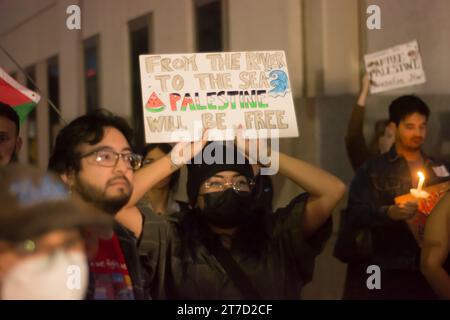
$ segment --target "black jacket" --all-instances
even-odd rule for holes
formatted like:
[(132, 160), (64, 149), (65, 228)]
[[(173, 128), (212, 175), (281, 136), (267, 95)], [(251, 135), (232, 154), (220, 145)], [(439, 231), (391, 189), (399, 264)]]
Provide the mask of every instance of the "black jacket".
[[(331, 218), (312, 236), (307, 239), (304, 238), (301, 223), (309, 194), (301, 194), (295, 198), (284, 208), (279, 208), (275, 213), (261, 212), (254, 212), (249, 224), (245, 224), (237, 231), (229, 252), (252, 284), (263, 299), (300, 299), (302, 287), (312, 279), (315, 257), (322, 251), (326, 241), (331, 234), (332, 226)], [(157, 299), (244, 299), (241, 291), (221, 264), (210, 250), (215, 237), (195, 210), (188, 210), (160, 217), (151, 212), (147, 212), (142, 239), (139, 250), (149, 263), (147, 268), (152, 278), (152, 298)]]

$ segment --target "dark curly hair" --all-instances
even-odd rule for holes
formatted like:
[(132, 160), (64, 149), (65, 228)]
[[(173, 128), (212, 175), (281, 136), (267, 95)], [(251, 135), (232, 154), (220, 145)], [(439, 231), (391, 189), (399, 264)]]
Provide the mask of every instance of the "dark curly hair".
[(124, 118), (117, 116), (107, 110), (99, 109), (95, 111), (77, 118), (71, 122), (60, 131), (56, 139), (55, 145), (48, 165), (49, 170), (59, 174), (66, 173), (72, 171), (78, 172), (80, 169), (80, 154), (77, 150), (80, 144), (86, 143), (93, 145), (98, 143), (103, 139), (104, 133), (104, 128), (109, 127), (117, 128), (125, 137), (130, 146), (133, 147), (133, 131)]

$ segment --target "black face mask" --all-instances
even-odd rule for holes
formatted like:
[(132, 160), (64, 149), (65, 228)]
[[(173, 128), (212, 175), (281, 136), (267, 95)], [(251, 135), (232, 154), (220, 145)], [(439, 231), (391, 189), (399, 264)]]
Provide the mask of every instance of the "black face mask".
[(203, 195), (204, 201), (204, 210), (197, 208), (202, 216), (210, 223), (215, 226), (221, 228), (232, 228), (237, 226), (247, 220), (251, 214), (251, 202), (252, 198), (250, 192), (235, 191), (231, 188), (220, 192), (207, 193)]

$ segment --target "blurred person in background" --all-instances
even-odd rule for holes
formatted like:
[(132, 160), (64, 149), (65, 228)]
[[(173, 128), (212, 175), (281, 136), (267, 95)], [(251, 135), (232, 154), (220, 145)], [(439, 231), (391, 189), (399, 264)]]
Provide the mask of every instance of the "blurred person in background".
[(6, 169), (0, 169), (0, 239), (0, 299), (9, 300), (61, 300), (84, 299), (87, 291), (88, 283), (88, 264), (83, 233), (88, 230), (90, 234), (104, 234), (111, 230), (112, 219), (107, 215), (95, 209), (73, 201), (64, 185), (58, 178), (46, 173), (41, 173), (38, 169), (28, 166), (12, 165)]
[(22, 140), (19, 135), (20, 127), (19, 117), (12, 107), (4, 103), (0, 102), (0, 166), (5, 166), (12, 162), (17, 161), (17, 155), (21, 148), (22, 144)]

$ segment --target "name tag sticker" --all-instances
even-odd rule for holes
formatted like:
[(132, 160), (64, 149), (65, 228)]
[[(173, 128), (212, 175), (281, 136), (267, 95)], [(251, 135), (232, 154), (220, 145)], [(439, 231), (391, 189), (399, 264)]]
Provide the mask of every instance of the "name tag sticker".
[(438, 177), (447, 177), (449, 176), (449, 172), (448, 171), (444, 165), (440, 165), (442, 166), (432, 167), (432, 168), (435, 173)]

